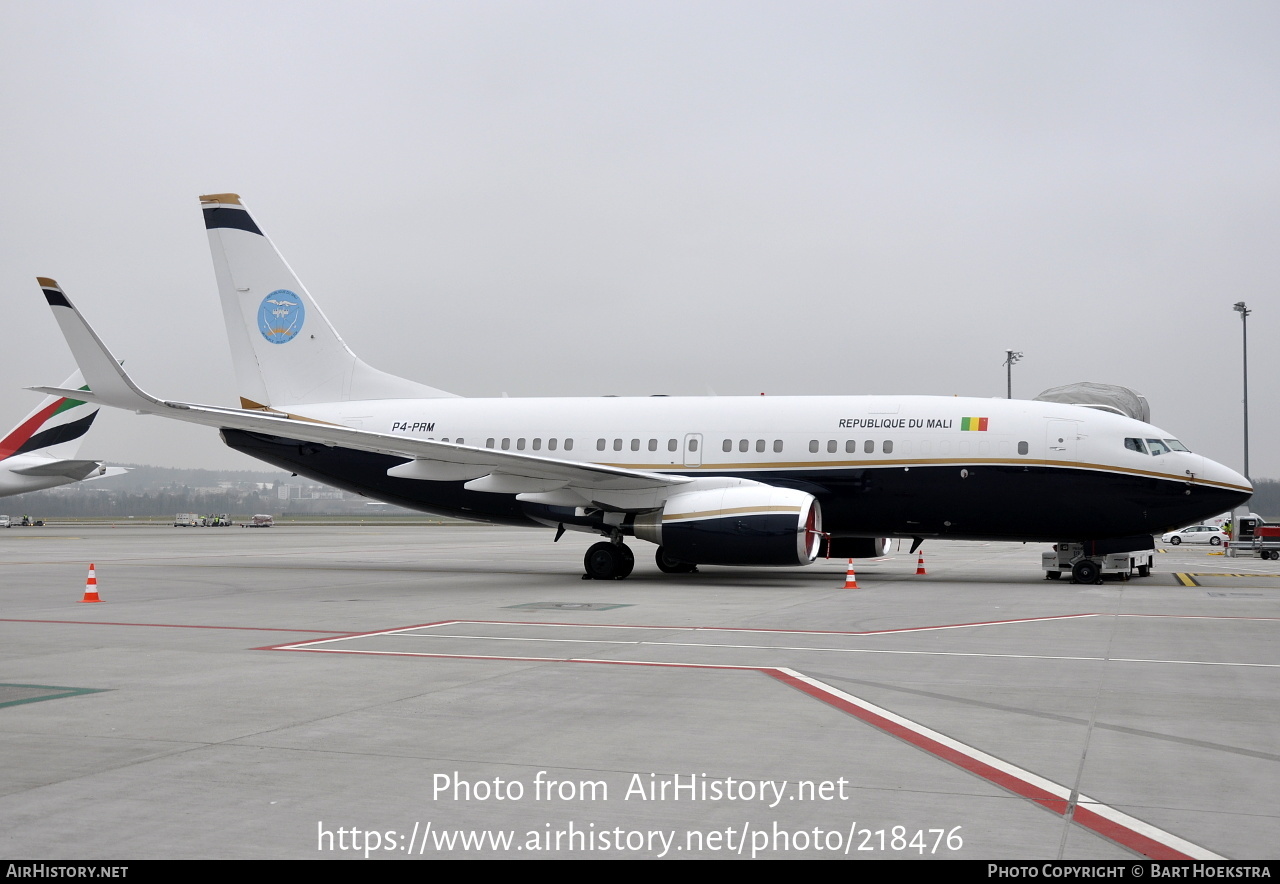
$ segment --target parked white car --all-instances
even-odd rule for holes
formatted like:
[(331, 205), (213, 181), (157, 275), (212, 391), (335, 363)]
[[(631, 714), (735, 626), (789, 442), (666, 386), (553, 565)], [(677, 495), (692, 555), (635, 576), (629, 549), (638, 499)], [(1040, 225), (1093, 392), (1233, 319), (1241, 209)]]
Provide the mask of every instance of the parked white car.
[(1205, 525), (1196, 525), (1162, 535), (1161, 542), (1177, 545), (1184, 543), (1205, 543), (1217, 546), (1222, 544), (1227, 538), (1226, 533), (1216, 527)]

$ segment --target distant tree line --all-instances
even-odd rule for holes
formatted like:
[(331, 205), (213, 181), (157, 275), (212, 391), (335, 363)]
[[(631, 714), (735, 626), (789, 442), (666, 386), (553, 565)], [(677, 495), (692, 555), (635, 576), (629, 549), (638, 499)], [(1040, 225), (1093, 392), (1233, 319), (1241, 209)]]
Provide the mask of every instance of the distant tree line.
[(128, 466), (128, 473), (0, 499), (0, 513), (41, 519), (76, 518), (127, 518), (172, 519), (177, 513), (226, 514), (239, 520), (260, 512), (275, 515), (381, 515), (407, 512), (397, 507), (370, 507), (366, 498), (330, 488), (283, 472), (226, 471)]
[(282, 472), (227, 471), (161, 468), (142, 465), (128, 465), (126, 473), (0, 499), (0, 513), (38, 518), (111, 518), (150, 517), (171, 518), (178, 513), (249, 515), (260, 512), (279, 513), (276, 486), (289, 475)]
[(75, 489), (52, 489), (20, 495), (0, 501), (0, 511), (13, 515), (27, 514), (35, 518), (86, 518), (171, 517), (180, 512), (243, 515), (265, 512), (279, 514), (279, 503), (271, 493), (229, 491), (214, 493), (182, 488), (152, 492), (130, 492), (106, 490)]

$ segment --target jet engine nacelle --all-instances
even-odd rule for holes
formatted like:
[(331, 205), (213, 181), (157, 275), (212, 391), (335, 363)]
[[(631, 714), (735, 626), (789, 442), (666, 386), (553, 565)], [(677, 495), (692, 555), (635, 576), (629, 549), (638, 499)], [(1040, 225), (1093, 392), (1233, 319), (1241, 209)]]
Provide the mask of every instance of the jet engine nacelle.
[(634, 522), (634, 533), (639, 538), (660, 545), (667, 556), (686, 563), (724, 565), (807, 565), (817, 556), (821, 537), (821, 507), (813, 496), (802, 491), (758, 484), (686, 492), (673, 495), (666, 500), (662, 509), (638, 515)]

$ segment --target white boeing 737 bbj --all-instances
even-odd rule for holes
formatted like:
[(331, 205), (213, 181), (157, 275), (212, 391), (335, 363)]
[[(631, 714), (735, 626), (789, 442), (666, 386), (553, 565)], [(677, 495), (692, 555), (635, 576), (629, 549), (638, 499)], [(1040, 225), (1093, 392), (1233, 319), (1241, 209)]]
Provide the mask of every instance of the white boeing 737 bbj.
[(417, 510), (497, 523), (540, 526), (604, 535), (585, 555), (586, 577), (625, 578), (635, 564), (626, 537), (657, 543), (657, 567), (666, 572), (690, 571), (697, 565), (804, 565), (824, 550), (836, 557), (875, 555), (885, 537), (1059, 542), (1107, 541), (1113, 550), (1150, 548), (1150, 536), (1227, 510), (1246, 500), (1253, 490), (1245, 477), (1182, 446), (1170, 433), (1118, 413), (1040, 401), (914, 396), (467, 399), (378, 371), (352, 353), (234, 193), (200, 197), (241, 397), (241, 409), (159, 400), (137, 387), (54, 281), (42, 278), (40, 286), (90, 386), (89, 401), (219, 428), (228, 446), (317, 481)]
[(87, 433), (99, 410), (99, 406), (83, 400), (88, 387), (83, 385), (82, 374), (78, 371), (61, 384), (63, 393), (48, 396), (14, 428), (0, 440), (0, 496), (9, 496), (68, 484), (86, 479), (124, 472), (123, 468), (104, 466), (100, 461), (75, 459), (83, 437)]

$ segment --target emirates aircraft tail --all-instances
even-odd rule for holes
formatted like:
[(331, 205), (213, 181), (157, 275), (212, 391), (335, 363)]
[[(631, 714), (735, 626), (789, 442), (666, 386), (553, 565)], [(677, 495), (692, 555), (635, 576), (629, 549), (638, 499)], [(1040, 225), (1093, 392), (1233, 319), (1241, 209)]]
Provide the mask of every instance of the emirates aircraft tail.
[[(99, 405), (78, 399), (71, 395), (49, 395), (16, 426), (0, 439), (0, 496), (12, 495), (124, 472), (123, 468), (103, 466), (100, 461), (75, 459), (83, 438), (99, 412)], [(87, 391), (81, 372), (77, 371), (60, 386), (70, 391)], [(42, 279), (41, 285), (56, 283)]]
[[(78, 451), (83, 437), (88, 431), (99, 411), (98, 405), (68, 397), (52, 396), (47, 397), (16, 426), (0, 440), (0, 462), (16, 455), (38, 453), (57, 459), (73, 458)], [(81, 373), (77, 371), (60, 386), (74, 390), (88, 390)]]

